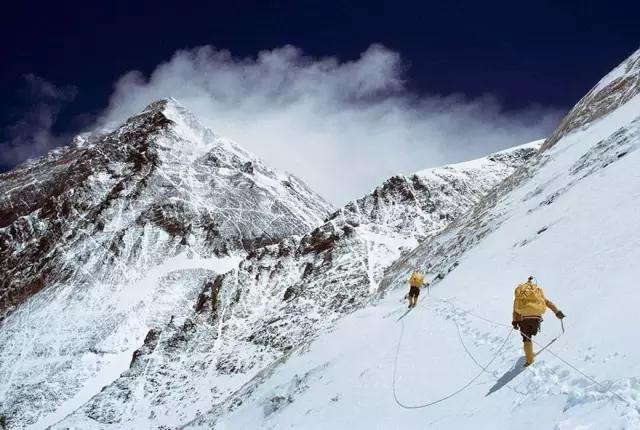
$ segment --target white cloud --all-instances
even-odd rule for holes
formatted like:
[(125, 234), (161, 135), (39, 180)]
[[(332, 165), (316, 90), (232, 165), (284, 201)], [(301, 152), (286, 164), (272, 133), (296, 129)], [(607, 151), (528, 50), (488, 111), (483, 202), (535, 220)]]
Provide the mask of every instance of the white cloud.
[(148, 79), (136, 71), (128, 73), (119, 80), (100, 123), (120, 121), (144, 108), (152, 100), (174, 96), (217, 133), (234, 140), (272, 165), (297, 175), (334, 204), (340, 205), (365, 193), (392, 174), (408, 173), (428, 167), (471, 158), (543, 137), (556, 125), (559, 115), (555, 110), (534, 107), (518, 112), (504, 112), (496, 100), (488, 96), (470, 100), (462, 95), (417, 97), (405, 89), (403, 79), (404, 65), (399, 54), (379, 45), (372, 45), (355, 61), (342, 62), (334, 58), (310, 58), (292, 45), (261, 52), (254, 58), (235, 58), (227, 51), (206, 47), (176, 52), (171, 60), (158, 66)]

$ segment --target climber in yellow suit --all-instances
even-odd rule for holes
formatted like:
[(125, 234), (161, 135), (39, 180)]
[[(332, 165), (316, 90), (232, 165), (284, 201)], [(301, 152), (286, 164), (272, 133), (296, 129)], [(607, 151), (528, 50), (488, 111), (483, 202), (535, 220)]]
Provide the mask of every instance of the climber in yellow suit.
[(531, 338), (538, 333), (543, 315), (547, 307), (554, 312), (557, 318), (562, 319), (566, 316), (552, 302), (545, 297), (543, 291), (534, 280), (534, 276), (529, 276), (527, 281), (518, 285), (515, 290), (514, 297), (512, 320), (512, 325), (514, 329), (519, 329), (521, 333), (522, 337), (526, 361), (525, 367), (533, 363), (534, 359), (533, 347)]
[(417, 271), (413, 271), (409, 279), (410, 290), (407, 296), (409, 300), (409, 307), (410, 309), (416, 306), (421, 287), (425, 285), (424, 276), (422, 273), (416, 270)]

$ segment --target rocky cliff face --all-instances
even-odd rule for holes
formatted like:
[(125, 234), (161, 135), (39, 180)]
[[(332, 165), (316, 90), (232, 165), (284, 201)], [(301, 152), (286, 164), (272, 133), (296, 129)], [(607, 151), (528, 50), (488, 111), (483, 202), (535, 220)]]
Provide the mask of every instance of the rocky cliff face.
[(318, 333), (330, 328), (337, 319), (375, 300), (379, 293), (378, 283), (384, 271), (393, 261), (461, 216), (495, 186), (534, 156), (541, 141), (478, 160), (391, 178), (371, 193), (335, 212), (321, 225), (306, 235), (293, 237), (249, 252), (237, 270), (208, 278), (193, 305), (194, 313), (181, 323), (173, 321), (149, 332), (143, 347), (137, 351), (129, 369), (116, 381), (60, 423), (59, 428), (82, 428), (160, 426), (173, 427), (197, 417), (215, 405), (222, 405), (238, 392), (254, 386), (268, 373), (294, 352), (304, 348)]
[[(0, 280), (0, 316), (45, 286), (66, 279), (74, 269), (64, 263), (65, 247), (78, 247), (86, 238), (100, 236), (101, 247), (114, 251), (106, 254), (107, 261), (112, 261), (123, 248), (125, 240), (135, 241), (129, 233), (131, 226), (141, 232), (146, 228), (160, 230), (166, 247), (195, 246), (204, 253), (227, 254), (232, 251), (276, 242), (291, 234), (302, 234), (314, 228), (331, 207), (296, 178), (275, 172), (231, 142), (218, 137), (200, 125), (194, 117), (174, 102), (160, 101), (149, 106), (143, 113), (130, 119), (118, 129), (104, 135), (79, 136), (73, 146), (60, 149), (0, 176), (0, 269), (7, 275)], [(140, 251), (140, 242), (130, 252)]]
[(165, 100), (154, 103), (113, 131), (79, 136), (73, 145), (52, 152), (0, 176), (0, 285), (0, 381), (0, 411), (7, 415), (10, 428), (20, 428), (37, 422), (53, 412), (73, 409), (128, 367), (133, 351), (141, 345), (152, 326), (187, 315), (206, 278), (230, 269), (248, 252), (293, 235), (303, 235), (319, 224), (333, 208), (296, 178), (273, 170), (234, 144), (200, 125), (196, 119), (175, 101)]

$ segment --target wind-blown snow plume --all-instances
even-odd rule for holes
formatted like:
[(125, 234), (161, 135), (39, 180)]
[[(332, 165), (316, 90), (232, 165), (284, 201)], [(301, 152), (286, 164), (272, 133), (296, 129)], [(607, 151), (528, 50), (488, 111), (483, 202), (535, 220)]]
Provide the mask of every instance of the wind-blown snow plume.
[(536, 107), (518, 112), (505, 112), (494, 98), (488, 96), (471, 100), (462, 95), (418, 97), (407, 90), (403, 78), (404, 64), (399, 54), (379, 45), (371, 45), (357, 60), (343, 62), (335, 58), (314, 58), (305, 56), (299, 48), (289, 46), (261, 52), (254, 58), (234, 58), (230, 52), (208, 46), (176, 52), (172, 59), (158, 66), (148, 78), (138, 71), (129, 72), (119, 80), (100, 125), (121, 121), (154, 100), (166, 97), (176, 97), (215, 131), (238, 141), (276, 167), (289, 170), (335, 204), (341, 204), (370, 190), (371, 186), (394, 174), (476, 157), (524, 142), (545, 137), (558, 122), (558, 111)]

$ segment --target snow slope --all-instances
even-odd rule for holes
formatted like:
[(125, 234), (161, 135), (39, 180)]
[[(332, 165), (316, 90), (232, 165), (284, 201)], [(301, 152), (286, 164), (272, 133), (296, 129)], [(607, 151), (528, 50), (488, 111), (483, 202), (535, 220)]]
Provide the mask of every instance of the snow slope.
[(241, 148), (200, 125), (197, 120), (174, 100), (157, 101), (113, 131), (79, 136), (74, 145), (54, 151), (41, 159), (31, 161), (0, 177), (0, 283), (0, 355), (0, 415), (6, 415), (9, 428), (43, 428), (58, 421), (91, 398), (129, 367), (132, 357), (150, 331), (169, 322), (182, 323), (193, 311), (193, 305), (208, 278), (233, 269), (247, 252), (292, 235), (306, 233), (328, 215), (331, 207), (296, 178), (273, 170)]
[(291, 237), (277, 244), (253, 250), (241, 263), (238, 269), (211, 279), (193, 305), (198, 313), (180, 325), (172, 323), (150, 336), (135, 363), (117, 380), (55, 428), (175, 427), (210, 409), (212, 404), (222, 404), (244, 385), (254, 383), (269, 369), (276, 367), (297, 348), (309, 342), (321, 330), (332, 325), (335, 320), (373, 301), (379, 293), (377, 286), (384, 270), (401, 255), (461, 216), (492, 188), (537, 153), (541, 141), (529, 144), (473, 161), (419, 172), (413, 175), (393, 177), (367, 195), (332, 214), (325, 223), (302, 237)]
[[(635, 95), (590, 123), (568, 133), (492, 191), (474, 209), (388, 268), (379, 286), (387, 295), (375, 304), (343, 318), (308, 346), (292, 352), (284, 364), (271, 368), (238, 390), (235, 395), (188, 424), (184, 428), (255, 429), (303, 428), (308, 429), (341, 428), (458, 429), (463, 428), (640, 429), (640, 353), (634, 316), (640, 307), (639, 278), (640, 243), (640, 95)], [(538, 357), (536, 363), (497, 391), (494, 386), (522, 357), (521, 339), (510, 327), (513, 288), (530, 274), (535, 275), (548, 296), (566, 313), (566, 333)], [(405, 309), (402, 302), (411, 268), (426, 267), (430, 278), (438, 279), (429, 296), (423, 293), (419, 307), (398, 322)], [(560, 334), (560, 323), (549, 313), (536, 340), (541, 346)], [(470, 384), (451, 398), (425, 408), (407, 409), (398, 405), (417, 406), (442, 399)]]

